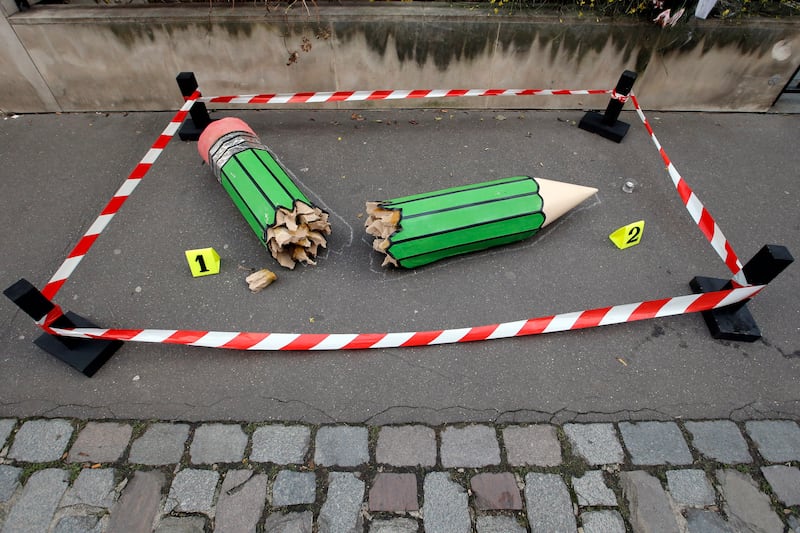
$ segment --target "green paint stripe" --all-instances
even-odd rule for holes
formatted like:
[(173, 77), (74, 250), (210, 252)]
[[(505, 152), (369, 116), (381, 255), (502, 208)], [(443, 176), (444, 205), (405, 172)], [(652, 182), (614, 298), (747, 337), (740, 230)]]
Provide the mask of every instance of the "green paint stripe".
[(398, 264), (405, 268), (414, 268), (453, 256), (477, 251), (492, 247), (504, 245), (523, 240), (532, 236), (538, 231), (536, 230), (524, 232), (517, 234), (498, 237), (484, 241), (444, 249), (415, 256), (412, 256), (398, 260)]
[(236, 188), (232, 184), (225, 170), (221, 171), (221, 183), (224, 189), (226, 190), (233, 202), (255, 234), (258, 236), (259, 240), (263, 242), (263, 237), (265, 229), (260, 220), (251, 209), (238, 192)]
[[(249, 150), (238, 154), (234, 157), (240, 164), (252, 183), (254, 189), (273, 206), (273, 211), (280, 207), (285, 207), (290, 210), (293, 208), (294, 201), (294, 197), (290, 195), (264, 162), (256, 155), (254, 150)], [(245, 196), (246, 201), (250, 201), (251, 197)], [(260, 201), (256, 197), (253, 201)], [(271, 216), (270, 221), (275, 220)]]
[(421, 217), (425, 217), (436, 214), (456, 211), (468, 208), (481, 206), (485, 209), (490, 210), (496, 209), (492, 204), (509, 200), (523, 198), (527, 198), (531, 205), (536, 206), (541, 204), (541, 200), (538, 194), (532, 194), (528, 192), (524, 192), (516, 195), (507, 195), (500, 198), (482, 199), (471, 202), (466, 202), (460, 203), (450, 206), (433, 209), (415, 214), (408, 214), (406, 208), (402, 209), (402, 219), (406, 221), (411, 218)]
[(285, 170), (270, 153), (264, 150), (258, 150), (254, 149), (253, 152), (258, 158), (263, 165), (265, 165), (275, 180), (282, 188), (287, 195), (292, 198), (292, 202), (287, 207), (290, 211), (294, 205), (294, 200), (300, 200), (309, 205), (311, 205), (309, 200), (300, 190)]
[[(518, 224), (517, 220), (527, 215), (539, 214), (543, 221), (543, 216), (539, 213), (542, 206), (542, 199), (537, 195), (498, 200), (489, 204), (476, 204), (450, 210), (429, 213), (424, 215), (406, 219), (404, 208), (400, 222), (400, 230), (396, 231), (390, 238), (391, 242), (398, 243), (421, 238), (430, 235), (443, 233), (447, 234), (454, 231), (492, 224), (493, 222), (508, 220), (512, 232), (517, 231), (513, 226)], [(507, 231), (499, 231), (501, 235)]]
[(493, 222), (477, 226), (430, 235), (419, 238), (398, 243), (391, 237), (388, 252), (391, 256), (399, 260), (414, 256), (435, 253), (439, 251), (461, 247), (470, 247), (470, 251), (496, 245), (492, 241), (509, 236), (534, 232), (539, 229), (544, 221), (544, 216), (540, 213), (535, 213), (500, 221)]
[[(497, 185), (483, 189), (463, 191), (440, 197), (424, 199), (406, 203), (401, 208), (404, 218), (422, 216), (439, 211), (460, 209), (469, 205), (482, 204), (488, 204), (526, 195), (531, 198), (539, 198), (535, 187), (531, 187), (531, 182), (518, 183)], [(494, 209), (487, 205), (486, 210)]]
[(250, 211), (264, 224), (269, 226), (274, 224), (276, 205), (272, 198), (267, 196), (263, 188), (263, 179), (256, 180), (252, 174), (241, 162), (238, 157), (234, 157), (226, 163), (221, 172), (228, 178), (230, 184), (235, 190), (237, 194), (247, 206)]
[[(449, 203), (446, 197), (467, 191), (477, 191), (488, 189), (506, 184), (511, 184), (518, 183), (523, 184), (527, 183), (531, 192), (538, 192), (538, 185), (533, 178), (525, 176), (517, 176), (462, 186), (402, 197), (394, 199), (381, 203), (381, 206), (388, 209), (392, 208), (407, 207), (405, 204), (421, 200), (430, 199), (442, 201)], [(483, 195), (489, 194), (484, 190)]]

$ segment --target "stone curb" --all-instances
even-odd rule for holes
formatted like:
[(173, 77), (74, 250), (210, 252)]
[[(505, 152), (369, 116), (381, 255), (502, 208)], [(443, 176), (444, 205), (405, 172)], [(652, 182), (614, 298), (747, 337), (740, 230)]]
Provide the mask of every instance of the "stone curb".
[(800, 426), (791, 420), (758, 420), (736, 423), (729, 420), (500, 425), (475, 423), (431, 427), (417, 424), (373, 426), (339, 424), (316, 426), (293, 423), (198, 423), (0, 418), (0, 532), (5, 533), (37, 531), (68, 532), (138, 531), (177, 532), (205, 531), (336, 532), (457, 532), (576, 531), (609, 533), (631, 531), (732, 531), (752, 530), (800, 533)]

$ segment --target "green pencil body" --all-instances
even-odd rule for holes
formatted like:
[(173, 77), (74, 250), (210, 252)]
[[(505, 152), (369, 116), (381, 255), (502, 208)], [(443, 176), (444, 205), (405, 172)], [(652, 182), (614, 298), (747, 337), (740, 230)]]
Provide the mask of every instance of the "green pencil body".
[(275, 224), (277, 210), (282, 207), (289, 211), (293, 210), (297, 201), (310, 206), (310, 202), (289, 177), (286, 172), (269, 152), (263, 149), (249, 148), (244, 151), (236, 153), (221, 167), (219, 175), (220, 182), (234, 203), (263, 244), (267, 245), (267, 230)]
[(378, 209), (400, 213), (397, 228), (378, 246), (401, 267), (413, 268), (449, 257), (518, 241), (534, 235), (544, 224), (543, 200), (539, 192), (539, 185), (532, 177), (520, 176), (404, 197), (377, 203)]
[(282, 266), (293, 269), (297, 261), (313, 264), (319, 247), (326, 247), (326, 236), (331, 232), (327, 213), (314, 206), (293, 181), (289, 173), (261, 142), (249, 126), (239, 119), (228, 117), (211, 123), (202, 133), (198, 142), (198, 151), (210, 167), (254, 233)]

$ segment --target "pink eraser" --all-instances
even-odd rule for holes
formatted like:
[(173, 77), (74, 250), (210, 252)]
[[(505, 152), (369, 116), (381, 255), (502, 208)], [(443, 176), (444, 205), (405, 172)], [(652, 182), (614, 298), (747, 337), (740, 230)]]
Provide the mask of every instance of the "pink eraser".
[(249, 133), (256, 136), (255, 132), (241, 119), (233, 117), (227, 117), (218, 120), (212, 121), (204, 130), (201, 134), (198, 141), (197, 146), (200, 155), (206, 163), (209, 163), (209, 151), (215, 142), (223, 136), (231, 132), (240, 131)]

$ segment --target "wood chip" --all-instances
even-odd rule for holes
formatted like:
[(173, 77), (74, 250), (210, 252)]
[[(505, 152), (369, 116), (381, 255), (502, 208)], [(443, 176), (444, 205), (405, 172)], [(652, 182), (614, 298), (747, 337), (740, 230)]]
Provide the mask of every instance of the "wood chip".
[(248, 284), (250, 290), (254, 293), (259, 292), (274, 282), (277, 278), (276, 274), (267, 269), (261, 269), (247, 276), (245, 280)]

